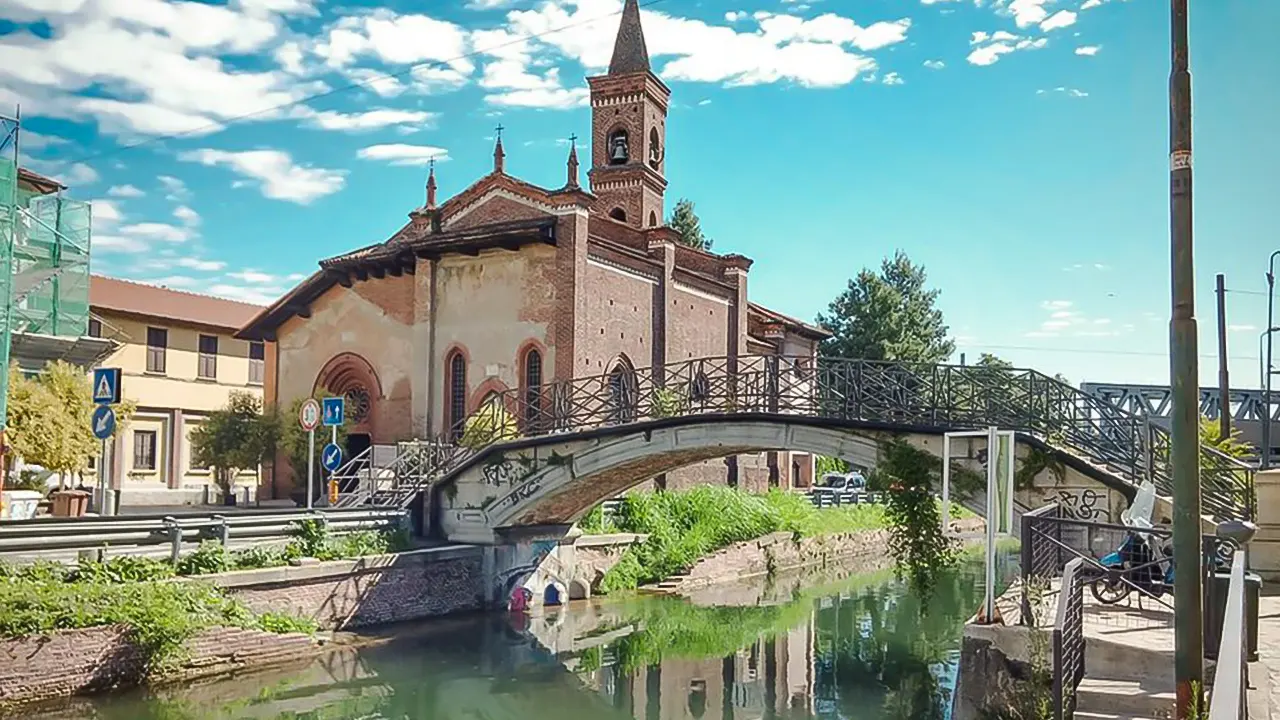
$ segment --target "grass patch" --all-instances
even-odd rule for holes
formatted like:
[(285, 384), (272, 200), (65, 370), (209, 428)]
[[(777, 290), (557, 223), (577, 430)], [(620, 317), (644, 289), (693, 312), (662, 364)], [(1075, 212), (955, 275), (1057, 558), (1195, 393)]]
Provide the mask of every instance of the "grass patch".
[(287, 565), (291, 560), (306, 556), (326, 560), (381, 554), (407, 548), (409, 538), (404, 530), (388, 532), (361, 531), (333, 537), (322, 523), (313, 519), (297, 522), (288, 545), (281, 547), (258, 546), (230, 552), (218, 542), (207, 542), (175, 563), (157, 558), (119, 556), (100, 562), (83, 560), (75, 567), (44, 561), (21, 567), (0, 564), (0, 637), (17, 638), (52, 632), (120, 624), (128, 627), (147, 659), (148, 671), (162, 669), (180, 658), (183, 643), (200, 630), (221, 626), (251, 628), (276, 633), (314, 633), (317, 628), (312, 620), (274, 612), (257, 614), (213, 586), (195, 582), (172, 582), (173, 578)]
[[(628, 549), (617, 565), (605, 574), (599, 590), (606, 593), (632, 589), (686, 570), (705, 555), (734, 543), (753, 539), (775, 532), (791, 532), (798, 538), (877, 529), (885, 526), (883, 508), (872, 505), (847, 506), (818, 510), (802, 495), (775, 490), (763, 495), (752, 494), (729, 488), (704, 486), (681, 492), (633, 493), (623, 499), (610, 530), (646, 534), (646, 542)], [(599, 527), (599, 520), (589, 516), (583, 521), (587, 532)]]

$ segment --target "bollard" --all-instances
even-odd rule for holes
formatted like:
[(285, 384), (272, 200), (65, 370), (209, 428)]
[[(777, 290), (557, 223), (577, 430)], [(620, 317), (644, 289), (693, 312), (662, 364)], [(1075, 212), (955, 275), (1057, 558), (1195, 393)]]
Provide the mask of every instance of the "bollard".
[(171, 545), (171, 562), (176, 566), (180, 560), (182, 537), (182, 530), (176, 519), (172, 517), (165, 517), (163, 520)]

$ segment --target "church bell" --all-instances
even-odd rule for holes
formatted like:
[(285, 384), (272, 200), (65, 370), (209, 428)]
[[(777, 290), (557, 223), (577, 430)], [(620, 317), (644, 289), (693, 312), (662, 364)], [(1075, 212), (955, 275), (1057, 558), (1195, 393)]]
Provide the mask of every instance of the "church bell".
[(611, 160), (615, 162), (624, 162), (628, 160), (625, 142), (620, 137), (614, 142)]

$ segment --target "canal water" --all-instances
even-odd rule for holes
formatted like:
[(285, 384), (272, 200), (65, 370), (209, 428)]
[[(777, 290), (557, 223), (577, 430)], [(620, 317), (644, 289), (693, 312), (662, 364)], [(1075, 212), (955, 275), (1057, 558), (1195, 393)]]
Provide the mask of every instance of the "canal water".
[(254, 718), (264, 720), (625, 720), (746, 719), (949, 720), (963, 622), (977, 610), (982, 598), (982, 563), (969, 556), (957, 569), (943, 577), (926, 603), (894, 580), (891, 572), (842, 577), (825, 574), (793, 576), (706, 591), (690, 599), (640, 598), (579, 603), (527, 616), (491, 615), (388, 628), (381, 640), (265, 671), (160, 690), (80, 700), (25, 715), (30, 719), (189, 720)]

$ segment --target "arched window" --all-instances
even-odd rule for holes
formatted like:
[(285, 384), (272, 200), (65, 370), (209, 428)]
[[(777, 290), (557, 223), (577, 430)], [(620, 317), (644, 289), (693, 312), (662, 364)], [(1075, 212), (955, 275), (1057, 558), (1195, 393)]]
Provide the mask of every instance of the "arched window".
[(541, 427), (542, 404), (542, 358), (540, 352), (535, 348), (531, 348), (525, 353), (524, 364), (524, 402), (526, 430), (535, 431)]
[(460, 351), (455, 351), (451, 354), (447, 365), (448, 369), (447, 386), (447, 408), (446, 425), (450, 439), (456, 441), (460, 439), (463, 433), (466, 416), (467, 383), (466, 378), (466, 359)]
[(662, 150), (658, 131), (656, 127), (650, 129), (649, 138), (649, 164), (654, 170), (658, 170), (662, 160)]
[(656, 212), (651, 211), (649, 215), (649, 227), (658, 227), (658, 222)]
[(630, 159), (629, 150), (630, 152), (628, 134), (625, 129), (619, 128), (610, 133), (607, 146), (608, 156), (608, 163), (611, 165), (619, 165), (628, 163)]
[(609, 396), (608, 400), (610, 420), (616, 423), (624, 423), (634, 420), (636, 408), (636, 379), (635, 372), (630, 363), (624, 356), (618, 359), (608, 377)]
[(614, 219), (622, 222), (626, 222), (627, 218), (625, 210), (620, 207), (616, 207), (609, 211), (609, 216)]

